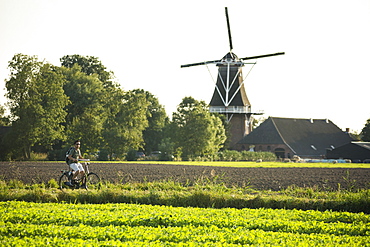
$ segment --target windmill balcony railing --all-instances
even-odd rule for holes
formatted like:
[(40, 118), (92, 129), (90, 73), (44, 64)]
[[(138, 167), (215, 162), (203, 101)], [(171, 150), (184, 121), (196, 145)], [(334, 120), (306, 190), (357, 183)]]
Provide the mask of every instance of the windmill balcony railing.
[[(223, 106), (210, 106), (210, 112), (221, 113), (240, 113), (238, 114), (252, 113), (251, 110), (251, 108), (247, 106), (246, 107), (240, 106), (231, 106), (227, 107)], [(256, 113), (253, 114), (264, 114), (262, 113), (264, 112), (260, 111)]]

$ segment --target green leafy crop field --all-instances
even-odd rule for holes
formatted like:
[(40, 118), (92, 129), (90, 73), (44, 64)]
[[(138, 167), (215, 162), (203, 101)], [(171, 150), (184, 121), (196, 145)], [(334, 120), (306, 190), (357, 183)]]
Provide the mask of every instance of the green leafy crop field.
[(0, 246), (43, 246), (48, 244), (52, 246), (311, 246), (370, 246), (370, 216), (362, 213), (305, 211), (297, 210), (271, 209), (235, 209), (229, 208), (221, 209), (161, 206), (126, 204), (78, 204), (56, 203), (35, 203), (10, 201), (0, 203)]

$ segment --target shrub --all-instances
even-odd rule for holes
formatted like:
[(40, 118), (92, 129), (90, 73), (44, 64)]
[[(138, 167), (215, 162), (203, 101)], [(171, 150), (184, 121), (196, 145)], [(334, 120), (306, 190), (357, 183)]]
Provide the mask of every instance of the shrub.
[(249, 161), (255, 161), (259, 160), (266, 161), (275, 161), (276, 159), (276, 155), (270, 152), (258, 152), (244, 151), (240, 152), (235, 150), (223, 150), (225, 151), (219, 153), (217, 158), (215, 158), (215, 160), (226, 161), (242, 161), (240, 160)]
[(53, 150), (50, 150), (47, 155), (47, 159), (51, 161), (64, 160), (65, 160), (65, 156), (67, 151), (68, 151), (69, 147), (67, 147), (65, 148)]
[(131, 150), (127, 152), (126, 159), (128, 161), (136, 161), (137, 159), (136, 154), (136, 150), (132, 149)]
[(220, 159), (223, 161), (239, 161), (243, 158), (242, 157), (241, 153), (235, 150), (225, 150), (222, 152), (220, 152)]
[(108, 158), (109, 154), (108, 150), (103, 149), (101, 150), (100, 151), (98, 156), (98, 160), (101, 161), (108, 161)]
[(47, 160), (48, 155), (45, 153), (39, 153), (31, 152), (30, 155), (30, 160), (33, 161), (43, 161)]
[(260, 159), (263, 161), (275, 161), (276, 159), (276, 155), (270, 152), (258, 152), (242, 151), (242, 159), (248, 161), (256, 161)]

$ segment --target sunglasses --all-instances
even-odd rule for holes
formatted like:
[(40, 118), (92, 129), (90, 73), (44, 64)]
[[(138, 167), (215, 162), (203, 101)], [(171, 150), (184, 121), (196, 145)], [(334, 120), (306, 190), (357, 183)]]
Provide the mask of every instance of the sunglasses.
[(76, 143), (75, 145), (80, 145), (80, 143)]

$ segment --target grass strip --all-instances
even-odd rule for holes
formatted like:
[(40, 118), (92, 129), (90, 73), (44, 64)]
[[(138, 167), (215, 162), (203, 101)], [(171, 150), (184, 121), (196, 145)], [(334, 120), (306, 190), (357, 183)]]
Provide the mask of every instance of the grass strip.
[(301, 188), (293, 186), (280, 191), (260, 191), (254, 190), (248, 187), (227, 187), (221, 183), (219, 184), (210, 182), (189, 186), (171, 181), (137, 183), (117, 184), (105, 183), (100, 190), (72, 190), (62, 191), (58, 189), (55, 181), (51, 181), (47, 184), (41, 184), (25, 185), (21, 182), (17, 181), (9, 181), (11, 182), (0, 181), (0, 201), (54, 202), (83, 203), (129, 203), (172, 206), (181, 207), (224, 208), (259, 208), (317, 210), (323, 211), (327, 210), (370, 213), (370, 190), (366, 189), (354, 191), (343, 190), (331, 191), (322, 191), (317, 188)]

